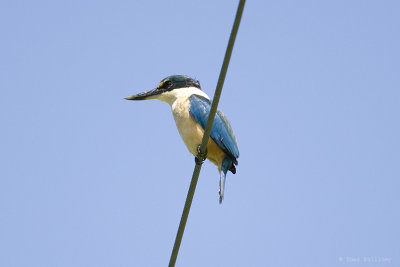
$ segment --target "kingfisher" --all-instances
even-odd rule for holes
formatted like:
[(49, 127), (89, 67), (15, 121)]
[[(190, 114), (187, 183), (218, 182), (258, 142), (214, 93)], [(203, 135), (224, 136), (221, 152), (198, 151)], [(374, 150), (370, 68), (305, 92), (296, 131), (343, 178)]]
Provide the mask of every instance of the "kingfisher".
[[(208, 95), (201, 89), (199, 81), (185, 75), (172, 75), (162, 80), (155, 89), (124, 98), (130, 100), (144, 100), (157, 99), (170, 105), (174, 119), (180, 135), (187, 148), (195, 157), (196, 163), (198, 162), (197, 156), (200, 151), (200, 147), (211, 108), (211, 101)], [(219, 184), (219, 202), (221, 205), (224, 195), (226, 175), (228, 170), (235, 174), (238, 162), (239, 152), (237, 142), (229, 122), (223, 113), (219, 110), (217, 110), (210, 135), (207, 145), (207, 153), (205, 157), (217, 166), (220, 175)]]

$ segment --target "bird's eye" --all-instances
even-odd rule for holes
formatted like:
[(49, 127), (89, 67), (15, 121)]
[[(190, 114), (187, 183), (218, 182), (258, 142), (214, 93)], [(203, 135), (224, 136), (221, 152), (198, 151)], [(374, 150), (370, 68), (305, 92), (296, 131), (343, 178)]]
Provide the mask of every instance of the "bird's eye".
[(164, 82), (164, 83), (162, 87), (166, 89), (168, 89), (172, 84), (172, 82), (171, 81), (168, 81)]

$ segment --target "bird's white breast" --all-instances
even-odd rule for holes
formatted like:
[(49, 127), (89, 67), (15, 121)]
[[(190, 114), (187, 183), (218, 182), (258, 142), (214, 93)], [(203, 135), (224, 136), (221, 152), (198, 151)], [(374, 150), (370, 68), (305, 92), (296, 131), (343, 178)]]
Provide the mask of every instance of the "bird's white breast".
[[(173, 115), (175, 121), (180, 135), (188, 149), (193, 155), (197, 156), (197, 147), (201, 142), (203, 137), (204, 131), (200, 124), (193, 120), (190, 114), (190, 101), (189, 97), (194, 94), (200, 95), (208, 99), (211, 99), (204, 92), (196, 88), (188, 87), (190, 88), (178, 89), (163, 93), (159, 96), (159, 100), (169, 103), (171, 107)], [(216, 145), (214, 141), (210, 138), (207, 145), (208, 151), (207, 158), (218, 166), (220, 166), (224, 157), (224, 152)]]
[(189, 97), (194, 94), (200, 95), (205, 97), (208, 99), (210, 98), (202, 91), (197, 88), (191, 87), (187, 88), (177, 89), (164, 93), (160, 96), (160, 100), (169, 103), (171, 107), (174, 119), (176, 123), (179, 132), (184, 142), (188, 149), (193, 155), (197, 155), (197, 147), (201, 142), (203, 135), (204, 131), (200, 125), (193, 120), (189, 112), (190, 106), (190, 102)]
[(173, 115), (179, 132), (184, 142), (188, 149), (193, 155), (197, 155), (197, 147), (201, 142), (203, 135), (204, 131), (200, 125), (191, 118), (189, 111), (190, 100), (187, 98), (185, 99), (179, 99), (173, 103), (172, 107), (171, 105)]

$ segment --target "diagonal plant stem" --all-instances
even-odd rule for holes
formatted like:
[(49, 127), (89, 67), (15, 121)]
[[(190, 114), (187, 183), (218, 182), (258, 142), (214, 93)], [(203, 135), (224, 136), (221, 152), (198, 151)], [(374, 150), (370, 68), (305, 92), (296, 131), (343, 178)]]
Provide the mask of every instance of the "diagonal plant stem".
[(221, 94), (228, 67), (232, 52), (242, 15), (245, 3), (245, 0), (240, 0), (235, 19), (232, 29), (227, 48), (215, 92), (209, 116), (206, 126), (201, 145), (199, 149), (200, 150), (197, 156), (196, 164), (193, 173), (192, 178), (182, 214), (174, 245), (169, 263), (169, 267), (174, 267), (175, 265), (179, 250), (189, 213), (199, 176), (202, 164), (205, 158), (206, 150), (207, 145), (217, 109)]

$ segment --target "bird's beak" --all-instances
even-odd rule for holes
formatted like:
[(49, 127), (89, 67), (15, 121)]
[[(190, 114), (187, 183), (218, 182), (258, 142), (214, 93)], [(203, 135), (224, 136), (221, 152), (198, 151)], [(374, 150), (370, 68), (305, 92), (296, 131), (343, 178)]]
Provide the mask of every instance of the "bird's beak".
[(155, 88), (155, 89), (145, 92), (134, 95), (127, 97), (124, 98), (127, 100), (141, 100), (154, 99), (158, 97), (154, 97), (162, 93), (162, 90)]

